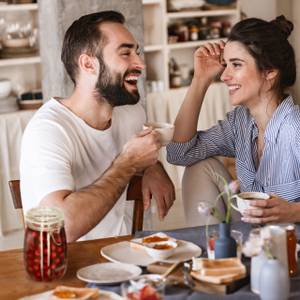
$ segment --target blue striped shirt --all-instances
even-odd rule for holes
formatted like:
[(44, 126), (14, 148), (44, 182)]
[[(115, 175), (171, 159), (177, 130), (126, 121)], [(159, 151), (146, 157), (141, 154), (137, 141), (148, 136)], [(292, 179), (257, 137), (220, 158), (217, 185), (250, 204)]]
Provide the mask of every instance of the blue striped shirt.
[(294, 104), (292, 97), (288, 96), (277, 108), (267, 126), (264, 138), (265, 143), (263, 153), (258, 164), (258, 157), (256, 140), (258, 136), (258, 129), (256, 124), (248, 109), (240, 105), (227, 114), (226, 119), (218, 122), (215, 126), (205, 131), (198, 131), (196, 135), (189, 141), (185, 143), (172, 143), (167, 146), (167, 160), (172, 164), (188, 166), (206, 158), (219, 155), (235, 158), (237, 176), (240, 182), (241, 191), (257, 191), (276, 194), (289, 201), (295, 201), (300, 200), (300, 110), (299, 106)]

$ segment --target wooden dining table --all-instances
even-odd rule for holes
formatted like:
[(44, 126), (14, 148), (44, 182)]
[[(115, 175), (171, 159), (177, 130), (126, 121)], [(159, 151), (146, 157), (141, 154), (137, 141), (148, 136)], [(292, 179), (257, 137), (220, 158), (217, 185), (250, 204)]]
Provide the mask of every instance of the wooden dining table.
[(76, 274), (77, 270), (86, 266), (107, 261), (100, 253), (101, 248), (110, 244), (122, 241), (130, 240), (133, 236), (124, 236), (120, 237), (115, 237), (86, 241), (82, 241), (70, 243), (68, 245), (68, 260), (67, 271), (63, 278), (59, 280), (50, 282), (43, 282), (35, 281), (29, 277), (24, 267), (23, 254), (23, 249), (19, 249), (4, 251), (0, 251), (0, 300), (11, 300), (53, 289), (58, 285), (65, 285), (69, 286), (82, 287), (86, 285), (86, 283), (77, 279)]
[[(128, 235), (129, 236), (115, 237), (86, 241), (76, 242), (68, 244), (68, 262), (67, 271), (63, 278), (59, 280), (51, 282), (41, 282), (35, 281), (29, 277), (24, 267), (23, 254), (23, 249), (10, 250), (0, 252), (0, 300), (11, 300), (39, 293), (53, 289), (58, 285), (64, 285), (78, 287), (86, 286), (86, 283), (77, 279), (76, 272), (81, 268), (90, 265), (107, 261), (100, 253), (102, 248), (108, 245), (132, 239), (134, 236)], [(199, 227), (185, 228), (168, 231), (167, 234), (179, 240), (184, 240), (192, 242), (198, 245), (203, 251), (205, 256), (205, 249), (206, 239), (204, 225)], [(221, 299), (224, 295), (216, 293), (206, 293), (203, 283), (199, 282), (200, 290), (193, 290), (180, 287), (180, 292), (178, 291), (166, 294), (166, 299), (195, 300), (200, 298), (204, 300), (212, 300)], [(249, 282), (237, 289), (231, 294), (225, 295), (226, 299), (237, 299), (258, 300), (259, 296), (251, 292)], [(299, 272), (297, 276), (291, 278), (291, 284), (290, 299), (300, 299), (300, 285), (299, 287), (300, 276)], [(251, 229), (251, 225), (241, 222), (232, 224), (232, 229), (241, 231), (246, 239)], [(143, 231), (135, 233), (135, 237), (139, 237), (151, 234), (152, 232)], [(300, 224), (296, 224), (297, 239), (300, 240)], [(300, 258), (298, 261), (298, 268), (300, 271)]]

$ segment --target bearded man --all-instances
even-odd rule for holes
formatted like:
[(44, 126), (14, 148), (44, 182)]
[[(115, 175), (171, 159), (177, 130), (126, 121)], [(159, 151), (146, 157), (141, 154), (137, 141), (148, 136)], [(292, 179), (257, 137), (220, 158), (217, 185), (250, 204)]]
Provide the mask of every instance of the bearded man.
[(160, 218), (166, 215), (175, 198), (174, 188), (168, 176), (157, 160), (161, 145), (156, 132), (149, 129), (141, 131), (145, 118), (145, 113), (139, 101), (137, 82), (145, 66), (141, 59), (138, 45), (133, 36), (124, 25), (125, 20), (123, 15), (114, 11), (104, 11), (83, 16), (74, 22), (67, 31), (64, 38), (61, 57), (66, 70), (74, 84), (73, 93), (67, 98), (52, 98), (39, 109), (26, 127), (22, 141), (20, 171), (22, 201), (24, 210), (40, 205), (61, 208), (64, 214), (66, 235), (69, 242), (79, 239), (92, 239), (129, 233), (130, 221), (126, 218), (125, 189), (132, 176), (138, 172), (144, 172), (143, 181), (144, 206), (149, 208), (151, 195), (156, 199)]

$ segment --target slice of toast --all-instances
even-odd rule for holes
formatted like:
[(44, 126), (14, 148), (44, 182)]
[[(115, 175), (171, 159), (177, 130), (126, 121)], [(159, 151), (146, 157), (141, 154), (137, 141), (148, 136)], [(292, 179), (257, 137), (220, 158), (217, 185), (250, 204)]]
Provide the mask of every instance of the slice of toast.
[(192, 276), (196, 279), (213, 283), (225, 283), (230, 282), (243, 277), (246, 273), (246, 268), (241, 262), (239, 258), (214, 259), (198, 258), (193, 259), (193, 267)]
[(96, 298), (100, 295), (99, 289), (95, 288), (80, 288), (64, 286), (57, 286), (53, 291), (51, 296), (49, 300), (91, 300)]

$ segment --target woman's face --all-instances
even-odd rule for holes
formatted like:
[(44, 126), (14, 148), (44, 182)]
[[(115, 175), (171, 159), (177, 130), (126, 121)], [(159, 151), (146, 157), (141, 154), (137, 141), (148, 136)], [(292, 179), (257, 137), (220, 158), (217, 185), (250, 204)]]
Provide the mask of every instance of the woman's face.
[(259, 100), (264, 89), (265, 79), (263, 73), (258, 70), (256, 63), (254, 59), (240, 42), (231, 41), (226, 43), (223, 55), (224, 70), (221, 76), (221, 80), (228, 86), (231, 103), (233, 105), (244, 105), (251, 108), (255, 103), (259, 103)]

